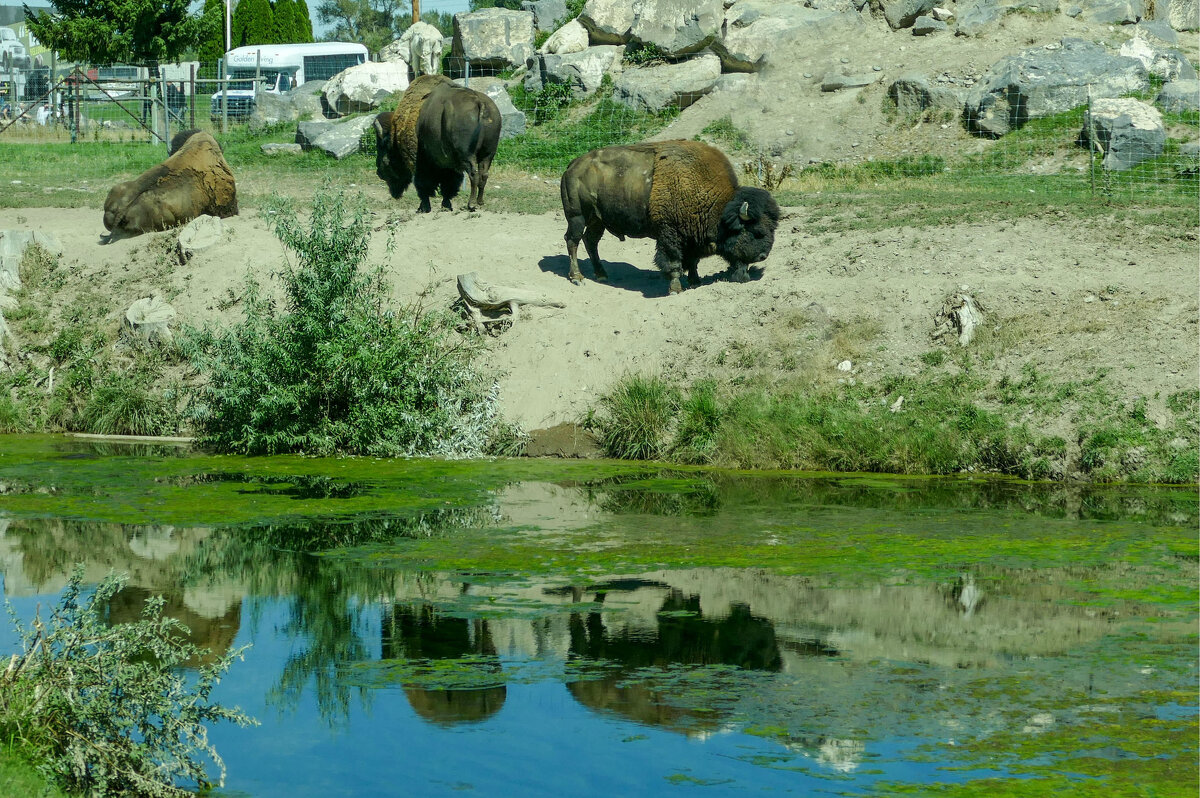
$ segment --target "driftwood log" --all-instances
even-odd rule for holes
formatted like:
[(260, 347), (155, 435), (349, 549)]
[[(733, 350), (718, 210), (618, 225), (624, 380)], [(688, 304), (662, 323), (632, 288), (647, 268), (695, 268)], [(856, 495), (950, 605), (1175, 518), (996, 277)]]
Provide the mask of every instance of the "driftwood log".
[(560, 308), (565, 307), (564, 303), (550, 299), (527, 289), (494, 285), (482, 281), (475, 272), (457, 275), (457, 284), (459, 293), (469, 311), (477, 329), (482, 335), (485, 331), (485, 323), (498, 321), (498, 318), (484, 318), (485, 312), (491, 314), (505, 310), (509, 310), (512, 325), (516, 323), (520, 315), (519, 308), (523, 305)]

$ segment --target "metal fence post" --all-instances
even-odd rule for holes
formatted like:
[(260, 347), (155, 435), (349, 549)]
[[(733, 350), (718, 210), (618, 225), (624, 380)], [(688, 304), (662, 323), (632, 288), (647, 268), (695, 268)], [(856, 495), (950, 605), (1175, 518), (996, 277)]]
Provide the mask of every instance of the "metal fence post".
[(165, 74), (160, 65), (160, 92), (164, 110), (163, 117), (164, 121), (163, 128), (163, 142), (169, 152), (170, 130), (170, 120), (171, 110)]
[(188, 103), (189, 109), (189, 127), (195, 129), (195, 123), (196, 85), (196, 64), (190, 64), (190, 69)]
[(469, 59), (464, 58), (464, 87), (469, 88), (470, 72), (470, 64)]
[(221, 96), (222, 111), (221, 120), (221, 134), (227, 133), (228, 117), (228, 87), (226, 69), (226, 65), (223, 58), (219, 61), (220, 67), (219, 72), (222, 81)]

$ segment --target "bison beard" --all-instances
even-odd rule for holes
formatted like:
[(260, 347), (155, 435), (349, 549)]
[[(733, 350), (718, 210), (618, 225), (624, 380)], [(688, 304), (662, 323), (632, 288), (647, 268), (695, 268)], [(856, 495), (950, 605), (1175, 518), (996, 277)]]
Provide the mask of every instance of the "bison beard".
[(717, 253), (728, 262), (730, 278), (743, 283), (749, 279), (748, 264), (762, 262), (770, 254), (780, 213), (772, 196), (762, 189), (738, 186), (733, 167), (720, 151), (701, 142), (679, 140), (603, 148), (578, 157), (565, 171), (561, 184), (561, 195), (568, 226), (565, 236), (570, 260), (569, 278), (577, 284), (583, 283), (577, 257), (578, 243), (584, 241), (596, 280), (608, 279), (598, 255), (598, 242), (606, 230), (621, 239), (650, 237), (656, 240), (655, 264), (669, 280), (669, 293), (682, 291), (680, 276), (686, 270), (689, 287), (700, 283), (697, 268), (700, 258)]
[(430, 199), (436, 193), (442, 194), (442, 208), (452, 210), (451, 200), (459, 191), (465, 174), (470, 182), (469, 211), (483, 204), (483, 195), (499, 138), (501, 116), (495, 104), (486, 94), (457, 86), (442, 75), (425, 75), (414, 80), (393, 112), (378, 114), (374, 126), (377, 139), (377, 175), (387, 183), (392, 197), (398, 200), (411, 182), (420, 197), (418, 212), (430, 212)]

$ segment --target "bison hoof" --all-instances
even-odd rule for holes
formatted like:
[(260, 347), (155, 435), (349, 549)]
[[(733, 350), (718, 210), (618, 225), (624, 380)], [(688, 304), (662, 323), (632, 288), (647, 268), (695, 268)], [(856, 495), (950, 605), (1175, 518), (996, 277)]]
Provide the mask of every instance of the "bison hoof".
[(594, 275), (594, 280), (597, 282), (606, 283), (608, 280), (608, 275), (604, 272), (595, 272)]
[(671, 295), (682, 293), (683, 289), (680, 281), (677, 277), (670, 280), (669, 293)]
[(739, 269), (732, 272), (730, 276), (730, 279), (735, 282), (744, 283), (750, 281), (750, 275), (746, 269)]
[(575, 285), (583, 285), (584, 281), (583, 275), (581, 274), (571, 274), (568, 276), (570, 281)]

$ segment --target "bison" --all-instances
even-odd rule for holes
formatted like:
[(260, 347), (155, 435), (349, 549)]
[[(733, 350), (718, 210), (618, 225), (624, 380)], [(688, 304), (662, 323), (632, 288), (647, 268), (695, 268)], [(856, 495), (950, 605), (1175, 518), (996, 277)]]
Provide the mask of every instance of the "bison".
[(733, 167), (720, 151), (702, 142), (677, 140), (601, 148), (578, 157), (569, 165), (561, 181), (561, 199), (568, 226), (565, 236), (570, 260), (569, 279), (579, 285), (584, 280), (576, 258), (579, 241), (584, 240), (596, 280), (608, 279), (596, 249), (605, 230), (619, 237), (652, 238), (656, 240), (655, 264), (669, 280), (670, 294), (681, 292), (680, 273), (686, 269), (689, 287), (698, 285), (698, 259), (717, 253), (728, 262), (731, 279), (740, 282), (749, 281), (748, 264), (762, 262), (771, 251), (780, 214), (778, 206), (767, 190), (739, 186)]
[(218, 143), (210, 134), (197, 130), (185, 130), (175, 135), (169, 146), (169, 156), (165, 161), (141, 174), (136, 179), (118, 184), (111, 189), (105, 201), (103, 220), (104, 226), (112, 234), (137, 234), (163, 230), (182, 225), (201, 215), (212, 215), (224, 218), (238, 214), (235, 179)]
[(458, 194), (465, 173), (470, 180), (469, 211), (481, 205), (491, 163), (496, 153), (501, 128), (501, 115), (495, 103), (483, 93), (458, 86), (442, 75), (424, 75), (415, 79), (406, 91), (394, 111), (378, 114), (374, 124), (377, 141), (377, 175), (387, 183), (392, 197), (398, 200), (411, 182), (416, 188), (420, 201), (418, 213), (431, 212), (430, 198), (440, 190), (443, 209), (452, 210), (451, 199)]

